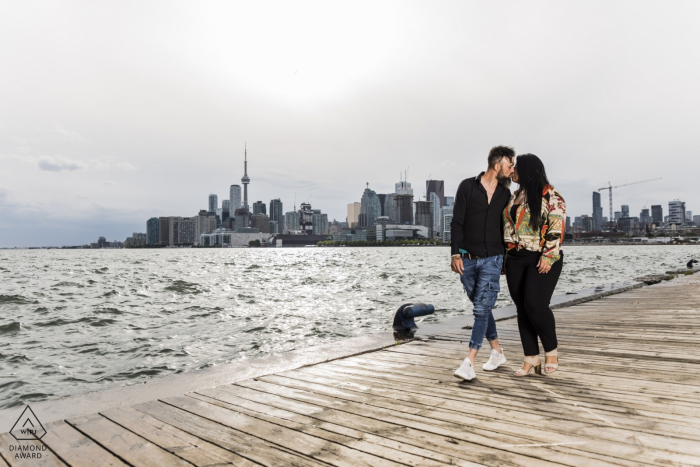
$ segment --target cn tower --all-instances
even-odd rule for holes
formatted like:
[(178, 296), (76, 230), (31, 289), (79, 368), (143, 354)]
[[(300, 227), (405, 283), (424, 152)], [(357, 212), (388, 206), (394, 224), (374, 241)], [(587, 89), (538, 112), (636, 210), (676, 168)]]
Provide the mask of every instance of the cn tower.
[(241, 180), (244, 187), (244, 195), (243, 206), (246, 211), (249, 211), (247, 187), (250, 182), (250, 178), (248, 177), (247, 170), (247, 142), (245, 147), (244, 170), (244, 175)]

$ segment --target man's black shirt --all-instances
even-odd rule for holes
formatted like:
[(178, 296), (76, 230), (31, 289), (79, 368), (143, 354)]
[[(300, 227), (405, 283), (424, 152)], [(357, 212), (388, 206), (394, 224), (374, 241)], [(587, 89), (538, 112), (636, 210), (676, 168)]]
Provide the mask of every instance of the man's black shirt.
[(502, 213), (507, 205), (511, 194), (509, 189), (498, 183), (490, 203), (485, 189), (481, 183), (483, 172), (478, 176), (463, 180), (459, 186), (455, 198), (451, 228), (451, 254), (458, 254), (461, 248), (476, 256), (491, 256), (504, 254)]

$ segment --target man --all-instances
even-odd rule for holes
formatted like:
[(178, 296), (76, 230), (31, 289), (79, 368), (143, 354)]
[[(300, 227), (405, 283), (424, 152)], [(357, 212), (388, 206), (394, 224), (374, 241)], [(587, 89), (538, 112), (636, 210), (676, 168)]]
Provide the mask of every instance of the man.
[(461, 182), (456, 194), (451, 227), (451, 270), (461, 275), (461, 281), (469, 299), (473, 304), (474, 323), (469, 346), (469, 354), (454, 375), (464, 380), (470, 380), (476, 377), (474, 367), (475, 359), (485, 336), (489, 342), (492, 349), (488, 362), (482, 366), (484, 370), (491, 371), (507, 361), (498, 343), (495, 321), (492, 313), (500, 288), (500, 278), (504, 257), (502, 214), (510, 198), (510, 181), (513, 171), (515, 153), (512, 147), (496, 146), (489, 151), (487, 171)]

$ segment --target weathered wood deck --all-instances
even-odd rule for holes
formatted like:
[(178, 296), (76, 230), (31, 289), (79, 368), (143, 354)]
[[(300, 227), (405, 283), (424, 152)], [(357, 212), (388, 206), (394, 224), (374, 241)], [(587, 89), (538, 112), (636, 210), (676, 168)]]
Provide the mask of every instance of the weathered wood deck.
[[(76, 466), (116, 465), (214, 466), (225, 465), (326, 466), (379, 466), (502, 465), (533, 466), (561, 465), (582, 466), (605, 465), (700, 465), (700, 282), (691, 276), (661, 285), (639, 289), (557, 311), (561, 370), (552, 375), (517, 378), (510, 376), (520, 364), (521, 352), (515, 319), (498, 323), (500, 339), (510, 362), (494, 373), (478, 371), (478, 380), (461, 383), (451, 375), (464, 357), (470, 331), (458, 329), (428, 341), (415, 341), (383, 350), (165, 399), (47, 424), (47, 433), (40, 442), (48, 447), (41, 459), (16, 460), (8, 446), (19, 444), (7, 434), (0, 435), (0, 465), (65, 465)], [(483, 349), (478, 366), (488, 357), (488, 349)]]

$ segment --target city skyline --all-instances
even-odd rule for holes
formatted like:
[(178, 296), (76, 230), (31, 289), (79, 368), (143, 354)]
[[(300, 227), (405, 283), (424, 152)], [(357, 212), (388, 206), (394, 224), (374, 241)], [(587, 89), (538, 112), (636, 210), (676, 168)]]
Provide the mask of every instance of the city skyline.
[(196, 215), (210, 193), (230, 200), (230, 185), (240, 185), (239, 150), (249, 141), (253, 152), (249, 201), (280, 199), (288, 209), (309, 199), (331, 219), (345, 219), (348, 203), (359, 200), (367, 181), (376, 193), (389, 193), (407, 168), (416, 201), (424, 196), (424, 180), (444, 180), (444, 196), (453, 196), (460, 181), (484, 171), (489, 148), (499, 144), (512, 145), (519, 154), (530, 152), (542, 157), (551, 181), (566, 199), (570, 217), (591, 213), (591, 193), (601, 187), (662, 176), (661, 181), (615, 191), (615, 206), (626, 204), (635, 215), (644, 207), (680, 198), (692, 210), (700, 201), (694, 175), (700, 171), (693, 135), (699, 107), (700, 50), (687, 46), (700, 40), (693, 21), (700, 11), (697, 2), (609, 4), (542, 2), (533, 5), (468, 3), (427, 4), (419, 2), (334, 4), (273, 2), (269, 9), (253, 4), (169, 5), (165, 3), (63, 7), (40, 0), (40, 7), (17, 3), (8, 6), (0, 20), (4, 64), (14, 72), (0, 76), (0, 247), (93, 243), (97, 237), (122, 238), (144, 229), (143, 221), (154, 215)]

